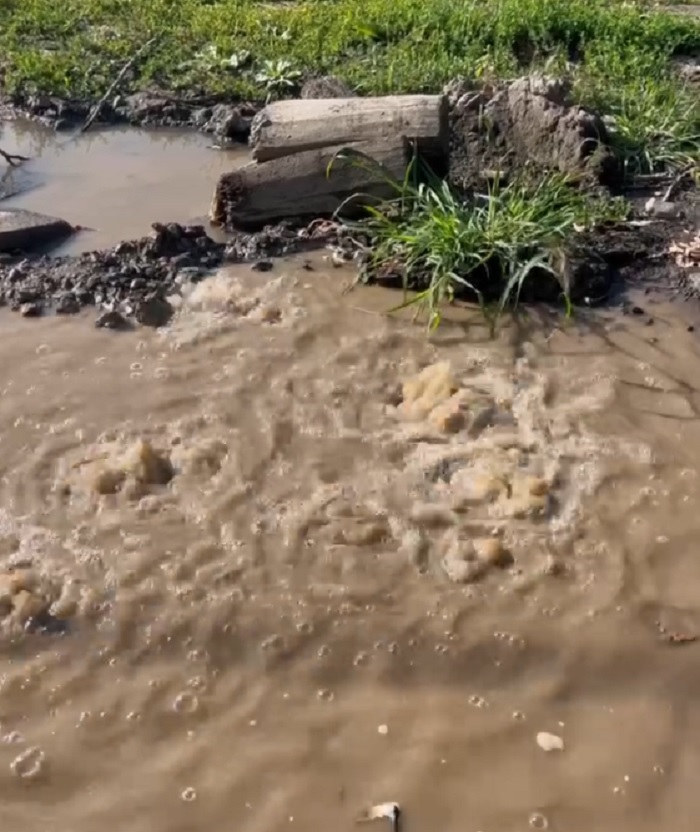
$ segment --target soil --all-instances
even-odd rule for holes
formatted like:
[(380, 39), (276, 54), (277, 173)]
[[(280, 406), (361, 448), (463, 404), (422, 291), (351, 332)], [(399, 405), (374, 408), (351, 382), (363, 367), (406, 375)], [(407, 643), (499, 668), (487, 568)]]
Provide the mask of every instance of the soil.
[(6, 305), (26, 317), (38, 317), (45, 313), (75, 314), (85, 307), (94, 306), (108, 313), (98, 318), (98, 326), (126, 328), (132, 320), (150, 326), (161, 326), (169, 322), (171, 300), (191, 284), (199, 282), (213, 270), (224, 264), (250, 262), (255, 270), (264, 271), (270, 267), (267, 258), (314, 250), (328, 242), (335, 233), (335, 226), (295, 228), (286, 223), (268, 227), (254, 234), (236, 234), (225, 244), (216, 242), (207, 235), (203, 226), (184, 226), (174, 223), (166, 225), (154, 223), (152, 235), (138, 240), (123, 242), (114, 247), (73, 257), (26, 257), (19, 254), (0, 263), (0, 306)]
[(497, 176), (502, 180), (527, 167), (543, 170), (556, 170), (604, 184), (614, 183), (619, 177), (619, 170), (609, 145), (606, 127), (600, 116), (570, 103), (570, 85), (567, 80), (531, 76), (518, 79), (502, 88), (478, 86), (467, 80), (459, 79), (447, 85), (445, 90), (451, 105), (452, 121), (450, 159), (450, 179), (456, 187), (466, 190), (480, 186)]
[[(340, 240), (334, 223), (304, 225), (294, 219), (252, 234), (234, 233), (228, 245), (212, 241), (201, 226), (155, 225), (153, 236), (73, 258), (12, 258), (0, 267), (0, 301), (30, 317), (51, 310), (68, 314), (91, 304), (155, 326), (168, 319), (162, 304), (185, 283), (198, 280), (223, 263), (260, 261), (333, 243), (350, 256), (353, 242), (346, 236)], [(469, 196), (497, 175), (506, 179), (516, 171), (557, 169), (580, 179), (582, 186), (602, 189), (620, 182), (604, 124), (598, 116), (570, 103), (568, 82), (535, 76), (519, 79), (502, 88), (478, 87), (460, 78), (445, 88), (451, 107), (451, 148), (449, 178), (454, 186)], [(699, 228), (698, 193), (690, 188), (674, 196), (679, 211), (669, 219), (649, 219), (642, 208), (648, 194), (665, 192), (668, 180), (636, 194), (633, 224), (596, 229), (595, 234), (581, 235), (570, 245), (560, 281), (542, 274), (522, 287), (522, 301), (560, 303), (563, 283), (573, 303), (591, 305), (609, 302), (626, 283), (661, 286), (664, 292), (700, 296), (700, 280), (677, 266), (668, 254), (670, 244)], [(224, 104), (193, 95), (182, 99), (155, 90), (113, 100), (103, 108), (100, 119), (146, 125), (188, 125), (212, 133), (224, 141), (246, 140), (258, 104)], [(5, 113), (27, 114), (60, 127), (82, 123), (88, 106), (40, 96), (5, 105)], [(305, 98), (352, 92), (335, 79), (323, 77), (309, 80), (302, 91)], [(402, 282), (399, 268), (378, 273), (365, 270), (365, 277), (389, 285)], [(484, 271), (484, 285), (494, 285), (494, 275)], [(154, 315), (142, 307), (157, 301)]]

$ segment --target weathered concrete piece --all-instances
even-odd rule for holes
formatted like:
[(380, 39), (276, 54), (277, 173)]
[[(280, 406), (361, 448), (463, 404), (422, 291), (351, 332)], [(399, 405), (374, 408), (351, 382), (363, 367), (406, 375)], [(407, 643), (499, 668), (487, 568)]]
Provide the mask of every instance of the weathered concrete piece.
[(350, 147), (365, 154), (383, 165), (386, 172), (399, 181), (404, 177), (410, 154), (410, 148), (406, 141), (394, 137), (391, 141), (357, 142), (309, 150), (259, 164), (253, 163), (221, 176), (217, 186), (211, 208), (210, 220), (226, 227), (251, 227), (286, 218), (327, 215), (333, 213), (349, 196), (358, 195), (358, 205), (362, 200), (360, 195), (367, 194), (381, 198), (393, 197), (395, 193), (390, 184), (374, 170), (361, 167), (349, 160), (336, 159), (328, 176), (328, 166), (340, 149)]
[(250, 142), (253, 147), (253, 158), (260, 163), (306, 151), (360, 141), (391, 142), (404, 138), (415, 142), (418, 150), (426, 159), (443, 163), (449, 151), (449, 125), (447, 101), (443, 95), (408, 95), (370, 98), (330, 98), (282, 101), (269, 104), (253, 120)]
[(69, 223), (64, 220), (19, 209), (2, 209), (0, 213), (0, 251), (25, 250), (35, 249), (61, 240), (73, 233), (74, 229)]

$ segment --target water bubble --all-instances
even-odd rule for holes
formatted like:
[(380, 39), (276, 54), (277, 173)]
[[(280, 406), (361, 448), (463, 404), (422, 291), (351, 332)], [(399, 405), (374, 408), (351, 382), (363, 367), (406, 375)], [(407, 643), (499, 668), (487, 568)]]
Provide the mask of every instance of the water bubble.
[(474, 694), (469, 697), (468, 701), (473, 707), (482, 708), (488, 707), (488, 703), (487, 700), (480, 696)]
[(135, 711), (131, 711), (126, 715), (126, 719), (129, 721), (138, 721), (141, 717), (140, 713), (139, 713)]
[(388, 734), (389, 730), (387, 725), (386, 724), (382, 724), (378, 726), (377, 730), (379, 734), (385, 736)]
[(546, 816), (538, 812), (535, 812), (530, 815), (529, 820), (529, 824), (531, 828), (540, 830), (544, 830), (548, 829), (549, 825), (548, 818), (547, 820)]
[(25, 739), (23, 735), (16, 731), (13, 731), (3, 736), (2, 741), (5, 744), (19, 744), (24, 743)]
[(196, 790), (192, 787), (187, 787), (182, 791), (181, 795), (181, 799), (186, 802), (191, 802), (197, 799), (197, 795)]
[(318, 648), (317, 654), (318, 658), (323, 658), (329, 655), (331, 651), (329, 645), (323, 645)]
[(367, 653), (361, 650), (356, 656), (353, 661), (354, 666), (363, 666), (367, 664), (369, 660), (369, 657)]
[(388, 645), (387, 649), (389, 653), (395, 654), (398, 652), (399, 648), (397, 642), (392, 642)]
[(130, 365), (130, 370), (133, 374), (133, 372), (138, 372), (140, 373), (143, 369), (143, 365), (139, 362), (135, 362)]
[(296, 625), (297, 632), (304, 634), (309, 634), (313, 632), (313, 625), (309, 622), (301, 622)]
[(30, 747), (12, 761), (10, 767), (13, 773), (17, 776), (29, 780), (38, 778), (41, 774), (43, 770), (45, 759), (45, 755), (42, 749), (38, 747)]
[(334, 698), (333, 692), (327, 689), (320, 689), (317, 693), (317, 697), (321, 700), (331, 702)]

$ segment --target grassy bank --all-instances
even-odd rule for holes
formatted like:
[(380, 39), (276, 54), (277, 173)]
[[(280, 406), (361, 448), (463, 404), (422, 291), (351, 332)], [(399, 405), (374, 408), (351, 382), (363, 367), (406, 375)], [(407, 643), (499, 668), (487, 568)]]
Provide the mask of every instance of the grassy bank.
[(700, 49), (700, 23), (638, 5), (597, 0), (422, 0), (314, 0), (296, 3), (256, 2), (245, 0), (79, 0), (0, 0), (0, 56), (5, 66), (5, 81), (10, 91), (29, 88), (62, 95), (99, 96), (117, 70), (147, 39), (158, 35), (161, 40), (142, 63), (136, 86), (156, 81), (172, 88), (196, 84), (209, 91), (259, 97), (267, 92), (268, 79), (301, 72), (335, 72), (364, 90), (378, 93), (434, 90), (454, 75), (513, 74), (535, 62), (562, 65), (568, 60), (584, 61), (594, 80), (617, 77), (622, 70), (625, 83), (667, 76), (672, 55)]
[(687, 140), (700, 133), (700, 104), (679, 85), (672, 66), (674, 56), (700, 51), (700, 20), (666, 13), (649, 5), (593, 0), (339, 0), (311, 0), (289, 3), (240, 0), (73, 0), (0, 0), (0, 56), (5, 90), (10, 93), (44, 93), (92, 99), (103, 94), (126, 61), (150, 38), (158, 39), (139, 62), (129, 83), (132, 90), (155, 84), (170, 90), (192, 90), (258, 100), (290, 90), (301, 77), (313, 73), (335, 73), (365, 93), (437, 91), (449, 79), (461, 74), (479, 77), (511, 76), (536, 66), (558, 72), (574, 68), (578, 76), (577, 97), (616, 117), (629, 155), (654, 156), (649, 137), (664, 134), (662, 154), (676, 154)]
[[(519, 75), (534, 69), (573, 76), (575, 99), (608, 117), (616, 149), (632, 174), (679, 168), (700, 161), (700, 95), (684, 83), (675, 65), (677, 57), (700, 54), (700, 18), (670, 13), (658, 5), (597, 0), (311, 0), (304, 2), (257, 2), (241, 0), (0, 0), (0, 65), (5, 93), (24, 95), (39, 93), (94, 100), (103, 95), (126, 62), (152, 38), (153, 42), (120, 87), (121, 94), (155, 85), (171, 91), (195, 91), (229, 98), (258, 100), (293, 93), (304, 76), (333, 73), (365, 94), (439, 91), (446, 81), (460, 75), (489, 80)], [(429, 277), (430, 295), (424, 298), (431, 319), (461, 279), (496, 259), (506, 281), (505, 299), (516, 296), (523, 279), (522, 257), (529, 257), (528, 268), (549, 266), (550, 240), (560, 241), (579, 225), (588, 208), (572, 199), (564, 186), (550, 182), (535, 204), (550, 211), (533, 218), (528, 194), (517, 190), (495, 195), (480, 213), (452, 202), (452, 195), (439, 189), (410, 195), (411, 215), (397, 219), (391, 207), (368, 228), (380, 257), (413, 259)], [(524, 245), (535, 229), (537, 246)]]

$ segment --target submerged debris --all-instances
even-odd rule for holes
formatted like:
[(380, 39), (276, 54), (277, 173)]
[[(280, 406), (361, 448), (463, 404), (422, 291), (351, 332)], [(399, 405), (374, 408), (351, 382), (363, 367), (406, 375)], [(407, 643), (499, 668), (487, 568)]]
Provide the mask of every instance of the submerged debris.
[(391, 821), (394, 832), (398, 832), (400, 824), (401, 810), (399, 804), (395, 802), (388, 802), (370, 806), (361, 812), (357, 820), (358, 823), (362, 823), (382, 819), (387, 819)]
[(674, 243), (669, 247), (668, 251), (674, 258), (677, 265), (682, 268), (696, 268), (700, 269), (700, 230), (695, 235), (695, 236), (686, 241), (678, 241)]
[(537, 735), (536, 740), (539, 747), (545, 751), (549, 752), (554, 751), (564, 751), (564, 742), (562, 738), (548, 732), (539, 732)]

